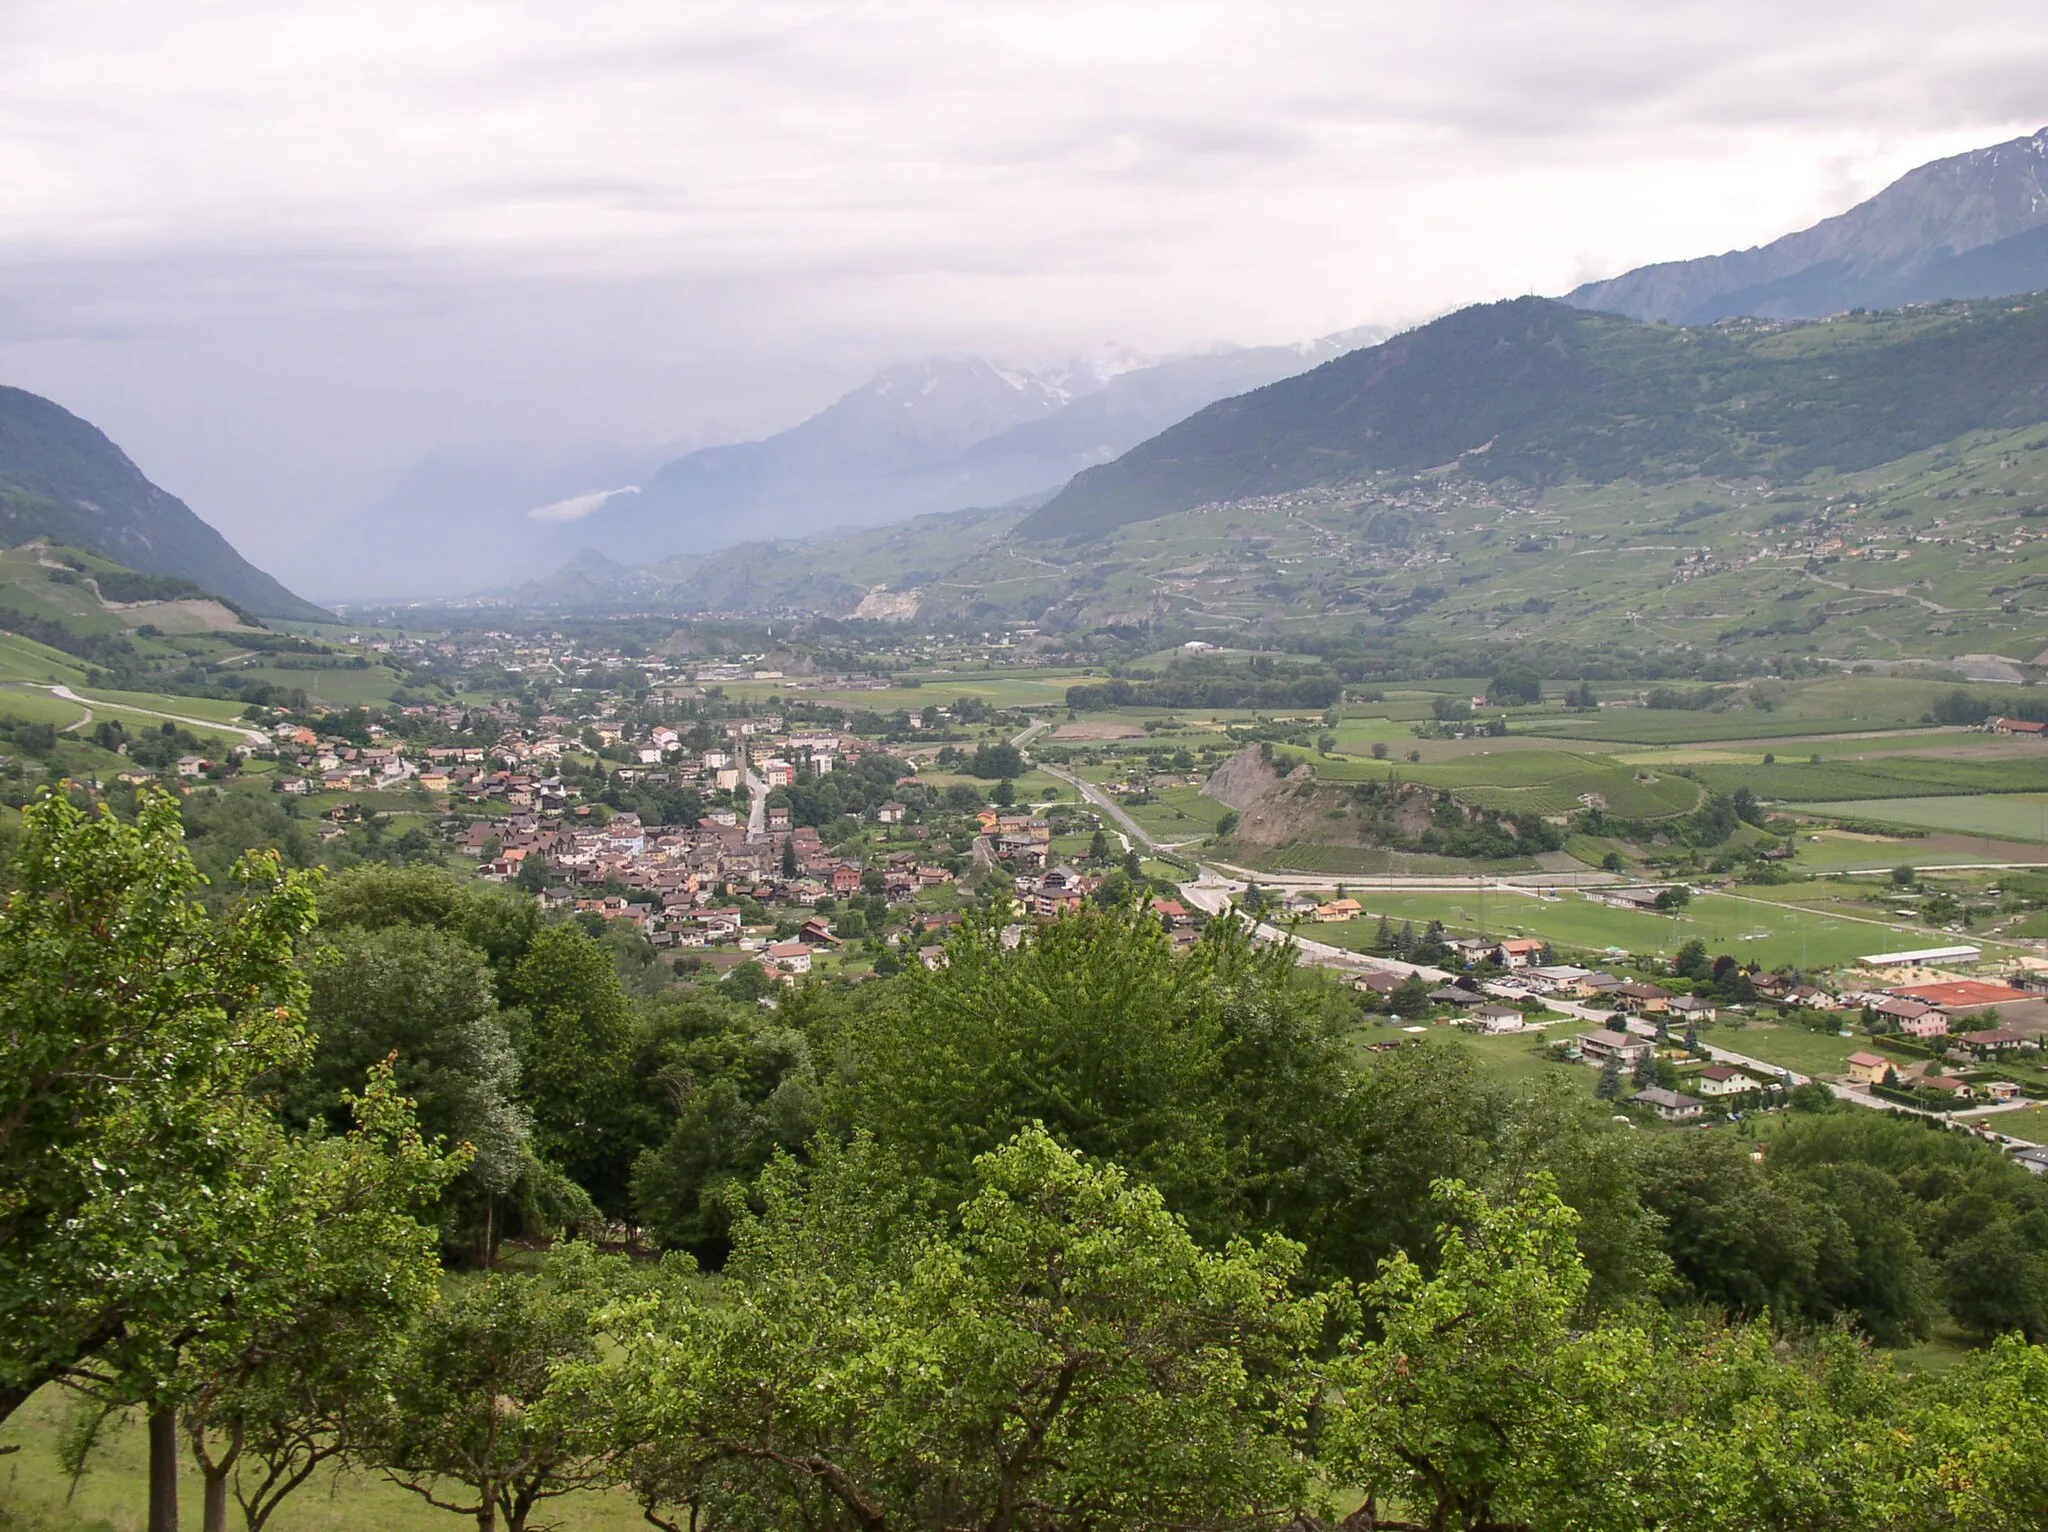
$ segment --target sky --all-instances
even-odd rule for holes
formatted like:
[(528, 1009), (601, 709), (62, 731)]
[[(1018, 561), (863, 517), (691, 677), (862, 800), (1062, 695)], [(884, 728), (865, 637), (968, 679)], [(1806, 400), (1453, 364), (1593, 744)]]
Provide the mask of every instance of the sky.
[(575, 458), (596, 491), (682, 447), (779, 430), (891, 362), (970, 353), (1041, 366), (1111, 343), (1162, 354), (1215, 342), (1288, 342), (1366, 323), (1412, 323), (1468, 302), (1569, 287), (1640, 264), (1759, 243), (1854, 204), (1912, 166), (2048, 124), (2048, 7), (2035, 0), (1657, 0), (1232, 0), (850, 0), (488, 0), (0, 0), (0, 381), (46, 394), (93, 421), (260, 564), (300, 580), (320, 529), (371, 505), (425, 462)]

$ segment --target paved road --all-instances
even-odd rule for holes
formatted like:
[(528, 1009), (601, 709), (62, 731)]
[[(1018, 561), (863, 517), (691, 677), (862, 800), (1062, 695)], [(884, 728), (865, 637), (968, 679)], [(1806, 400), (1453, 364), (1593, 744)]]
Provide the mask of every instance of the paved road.
[[(240, 734), (246, 744), (267, 748), (272, 742), (267, 734), (218, 720), (171, 713), (124, 703), (101, 702), (101, 705), (140, 715), (159, 718), (214, 731), (222, 731)], [(76, 728), (92, 720), (90, 700), (73, 693), (67, 686), (57, 684), (37, 686), (60, 698), (87, 709), (87, 717)]]
[(766, 781), (753, 772), (749, 756), (743, 751), (741, 755), (741, 767), (743, 778), (749, 794), (749, 813), (747, 830), (748, 840), (760, 840), (766, 837), (765, 819), (767, 788)]
[(1129, 850), (1134, 841), (1149, 850), (1160, 850), (1159, 843), (1139, 826), (1137, 822), (1109, 797), (1083, 778), (1053, 766), (1040, 764), (1040, 769), (1075, 788), (1085, 800), (1105, 813), (1126, 837), (1125, 846)]

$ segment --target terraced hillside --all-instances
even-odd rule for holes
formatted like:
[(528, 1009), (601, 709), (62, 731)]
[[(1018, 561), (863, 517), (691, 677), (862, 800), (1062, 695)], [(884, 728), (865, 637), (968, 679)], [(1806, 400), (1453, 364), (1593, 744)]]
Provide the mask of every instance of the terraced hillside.
[[(1678, 356), (1742, 355), (1714, 384), (1719, 402), (1679, 433), (1735, 432), (1721, 460), (1640, 433), (1625, 464), (1586, 426), (1586, 452), (1542, 449), (1533, 424), (1521, 448), (1420, 453), (1424, 466), (1372, 470), (1334, 459), (1326, 476), (1290, 489), (1232, 494), (1141, 520), (1095, 519), (1082, 543), (1024, 537), (1018, 512), (940, 515), (839, 539), (737, 548), (696, 566), (646, 572), (618, 594), (634, 607), (670, 600), (684, 610), (812, 611), (904, 621), (1034, 621), (1054, 630), (1148, 626), (1163, 638), (1359, 652), (1387, 676), (1487, 665), (1509, 645), (1552, 675), (1604, 667), (1618, 674), (1692, 676), (1853, 664), (1882, 672), (2021, 680), (2048, 643), (2048, 427), (2029, 423), (1950, 430), (1958, 419), (2044, 413), (2048, 298), (2001, 306), (1956, 304), (1912, 315), (1693, 333), (1627, 325)], [(1981, 360), (1985, 392), (1972, 405), (1924, 409), (1918, 393), (1883, 395), (1868, 368), (1861, 402), (1838, 409), (1830, 462), (1817, 462), (1819, 431), (1793, 441), (1781, 427), (1794, 377), (1869, 346), (1894, 366), (1913, 335), (1935, 355), (1954, 347)], [(1641, 472), (1598, 482), (1563, 470), (1594, 462)], [(1751, 375), (1771, 384), (1766, 398), (1742, 391)], [(1572, 323), (1623, 325), (1578, 315)]]

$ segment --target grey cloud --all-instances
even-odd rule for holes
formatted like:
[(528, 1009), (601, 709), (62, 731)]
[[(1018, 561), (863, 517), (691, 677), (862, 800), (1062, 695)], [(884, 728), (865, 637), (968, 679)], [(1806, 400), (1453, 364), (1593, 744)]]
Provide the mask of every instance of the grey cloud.
[(437, 451), (489, 455), (495, 444), (635, 444), (768, 430), (801, 417), (881, 364), (937, 352), (981, 351), (1046, 362), (1112, 338), (1158, 352), (1217, 337), (1281, 341), (1523, 290), (1556, 291), (1632, 263), (1751, 243), (1837, 210), (1913, 164), (2048, 122), (2048, 11), (2007, 0), (1930, 9), (1918, 0), (1531, 0), (1445, 0), (1144, 0), (957, 5), (935, 0), (432, 1), (387, 9), (334, 0), (12, 0), (0, 21), (0, 379), (45, 391), (93, 417), (250, 551), (287, 559), (313, 527), (382, 494)]

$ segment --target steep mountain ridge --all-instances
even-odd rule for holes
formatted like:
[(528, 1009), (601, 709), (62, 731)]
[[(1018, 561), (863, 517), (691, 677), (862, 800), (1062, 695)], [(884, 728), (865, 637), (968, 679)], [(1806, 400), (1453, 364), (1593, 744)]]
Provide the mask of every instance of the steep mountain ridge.
[(155, 485), (102, 431), (47, 399), (17, 388), (0, 387), (0, 537), (13, 546), (41, 535), (86, 550), (143, 573), (181, 577), (260, 616), (316, 621), (330, 616), (243, 559), (228, 541), (177, 498)]
[(1816, 318), (1848, 309), (2024, 292), (2048, 287), (2048, 241), (2029, 237), (2048, 224), (2048, 127), (2036, 134), (1918, 167), (1861, 204), (1811, 227), (1758, 247), (1692, 260), (1661, 263), (1581, 286), (1562, 300), (1578, 308), (1691, 326), (1735, 315), (1784, 318)]
[(1081, 474), (1017, 528), (1023, 539), (1092, 538), (1128, 522), (1383, 472), (1417, 473), (1453, 465), (1477, 479), (1538, 485), (1729, 474), (1795, 479), (1825, 466), (1846, 473), (1973, 431), (2048, 420), (2048, 296), (1798, 325), (1739, 322), (1701, 331), (1652, 326), (1534, 298), (1475, 306), (1303, 374), (1210, 406), (1114, 461)]

